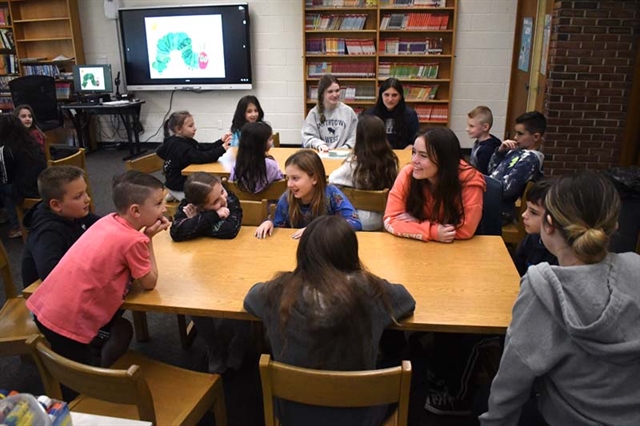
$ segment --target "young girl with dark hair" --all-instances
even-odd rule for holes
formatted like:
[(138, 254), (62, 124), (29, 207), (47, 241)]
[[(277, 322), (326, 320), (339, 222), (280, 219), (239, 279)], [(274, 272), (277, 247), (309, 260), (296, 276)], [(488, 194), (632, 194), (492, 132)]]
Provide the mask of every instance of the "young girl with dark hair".
[(225, 133), (221, 139), (211, 144), (200, 144), (194, 138), (197, 129), (192, 115), (187, 111), (178, 111), (171, 114), (164, 124), (164, 142), (156, 151), (157, 155), (164, 160), (163, 170), (166, 178), (165, 184), (171, 196), (171, 200), (175, 199), (181, 201), (184, 197), (184, 184), (187, 177), (182, 175), (182, 169), (192, 164), (203, 164), (217, 161), (228, 150), (231, 138), (231, 133)]
[[(188, 176), (185, 185), (185, 198), (179, 205), (170, 230), (170, 235), (174, 241), (185, 241), (201, 237), (207, 237), (221, 239), (234, 239), (240, 230), (243, 215), (239, 200), (232, 192), (227, 192), (218, 176), (202, 172), (198, 172)], [(220, 374), (231, 368), (236, 370), (240, 368), (247, 342), (247, 336), (250, 329), (249, 324), (239, 321), (206, 317), (191, 316), (198, 331), (197, 337), (203, 340), (207, 349), (208, 371), (213, 374)]]
[(362, 226), (356, 211), (343, 193), (336, 186), (326, 184), (326, 173), (321, 160), (317, 153), (311, 150), (304, 149), (298, 151), (289, 157), (285, 164), (285, 171), (288, 189), (280, 198), (276, 206), (275, 219), (269, 219), (262, 223), (255, 232), (255, 237), (264, 238), (271, 234), (274, 227), (300, 228), (293, 236), (296, 240), (302, 235), (306, 226), (314, 219), (323, 215), (340, 215), (357, 231), (362, 230)]
[(379, 89), (377, 101), (375, 106), (364, 113), (368, 115), (374, 115), (382, 119), (385, 125), (387, 137), (390, 144), (393, 149), (404, 149), (411, 146), (419, 131), (419, 120), (416, 112), (405, 103), (404, 91), (401, 82), (395, 78), (387, 78), (381, 85)]
[(45, 134), (39, 129), (36, 123), (35, 115), (31, 106), (24, 104), (20, 105), (14, 109), (14, 115), (18, 117), (24, 126), (28, 129), (30, 134), (34, 139), (40, 146), (44, 152)]
[(230, 145), (234, 147), (240, 146), (239, 145), (242, 129), (245, 124), (250, 123), (262, 122), (264, 118), (264, 112), (256, 96), (248, 95), (241, 98), (238, 102), (232, 121), (231, 130), (232, 136)]
[[(297, 265), (295, 271), (277, 274), (270, 282), (256, 284), (245, 297), (244, 307), (247, 312), (262, 319), (269, 337), (275, 361), (306, 368), (346, 371), (375, 369), (380, 338), (384, 329), (414, 311), (415, 301), (402, 285), (390, 283), (368, 272), (358, 258), (358, 241), (353, 228), (341, 218), (327, 215), (319, 217), (309, 224), (300, 241), (297, 251)], [(366, 425), (383, 423), (387, 407), (345, 408), (319, 407), (277, 400), (277, 413), (281, 424), (327, 425), (332, 424)]]
[(184, 241), (204, 236), (222, 239), (233, 239), (239, 231), (242, 220), (242, 210), (238, 198), (231, 192), (226, 191), (219, 177), (203, 172), (196, 172), (187, 178), (185, 184), (185, 197), (179, 205), (170, 230), (170, 235), (174, 241)]
[[(492, 384), (488, 412), (479, 417), (482, 425), (517, 424), (524, 404), (532, 399), (548, 425), (635, 425), (640, 424), (640, 326), (640, 255), (633, 253), (614, 254), (607, 251), (610, 236), (617, 230), (620, 205), (618, 193), (612, 183), (599, 172), (586, 171), (559, 177), (547, 193), (541, 231), (541, 237), (548, 250), (557, 257), (559, 266), (552, 266), (545, 262), (530, 266), (523, 278), (506, 336), (505, 347), (497, 374)], [(523, 413), (523, 417), (531, 418), (531, 413)]]
[(355, 133), (357, 122), (357, 116), (353, 109), (340, 101), (340, 85), (336, 77), (326, 73), (319, 79), (317, 105), (307, 114), (302, 130), (303, 148), (312, 148), (322, 152), (342, 147), (353, 148), (355, 141)]
[(273, 140), (272, 128), (269, 124), (262, 122), (256, 122), (254, 123), (248, 123), (243, 126), (239, 145), (236, 156), (236, 163), (230, 174), (230, 180), (237, 182), (239, 188), (244, 192), (257, 193), (263, 191), (272, 183), (284, 177), (276, 161), (267, 154), (271, 147)]
[[(369, 115), (360, 118), (357, 125), (356, 136), (356, 143), (353, 151), (340, 167), (330, 174), (329, 179), (330, 184), (346, 186), (364, 190), (380, 190), (392, 187), (398, 174), (398, 158), (387, 141), (384, 124), (381, 119), (375, 116)], [(362, 223), (363, 231), (377, 231), (383, 228), (383, 213), (363, 210), (358, 210), (358, 215)]]
[(31, 136), (28, 130), (16, 116), (9, 114), (1, 114), (0, 119), (0, 188), (9, 220), (10, 229), (8, 234), (9, 238), (17, 238), (22, 236), (15, 208), (16, 205), (21, 204), (24, 198), (39, 198), (37, 179), (40, 172), (46, 168), (46, 162), (43, 152), (38, 144)]
[(442, 242), (451, 242), (455, 239), (467, 239), (473, 237), (482, 216), (483, 198), (485, 183), (484, 176), (467, 163), (463, 158), (458, 138), (449, 128), (435, 128), (416, 138), (412, 150), (412, 162), (401, 170), (390, 193), (384, 216), (384, 225), (386, 230), (394, 235), (426, 241), (435, 240)]

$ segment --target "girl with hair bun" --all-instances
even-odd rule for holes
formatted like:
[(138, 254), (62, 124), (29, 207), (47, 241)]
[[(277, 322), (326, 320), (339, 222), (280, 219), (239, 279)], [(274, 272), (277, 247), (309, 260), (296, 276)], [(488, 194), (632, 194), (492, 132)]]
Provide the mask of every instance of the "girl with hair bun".
[(488, 412), (479, 417), (482, 424), (517, 424), (522, 407), (530, 397), (536, 399), (538, 410), (548, 424), (610, 424), (623, 425), (640, 424), (640, 326), (640, 255), (633, 253), (614, 254), (607, 251), (608, 239), (617, 228), (620, 201), (613, 184), (597, 172), (582, 172), (558, 178), (546, 196), (541, 236), (546, 248), (558, 258), (559, 267), (543, 263), (530, 267), (523, 279), (506, 337), (505, 348), (497, 375), (492, 384)]

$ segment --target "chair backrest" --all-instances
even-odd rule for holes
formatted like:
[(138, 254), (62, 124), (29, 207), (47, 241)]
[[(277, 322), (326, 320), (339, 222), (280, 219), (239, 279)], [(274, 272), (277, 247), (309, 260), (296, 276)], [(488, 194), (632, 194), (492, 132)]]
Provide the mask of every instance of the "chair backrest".
[(14, 281), (11, 274), (9, 258), (5, 248), (0, 240), (0, 271), (4, 287), (5, 299), (8, 299), (18, 297), (18, 292)]
[(280, 147), (280, 139), (279, 134), (278, 132), (274, 132), (272, 136), (273, 140), (273, 147)]
[(501, 211), (502, 207), (502, 186), (499, 180), (485, 175), (486, 189), (483, 196), (483, 202), (482, 217), (475, 234), (478, 235), (502, 235)]
[(275, 424), (275, 414), (273, 408), (273, 397), (305, 404), (330, 407), (362, 407), (398, 403), (398, 425), (407, 425), (407, 419), (411, 377), (411, 362), (402, 361), (402, 366), (378, 370), (346, 372), (342, 371), (325, 371), (300, 368), (272, 361), (269, 355), (263, 354), (260, 359), (260, 371), (263, 393), (265, 424), (270, 426)]
[(28, 235), (29, 230), (23, 225), (24, 213), (42, 200), (39, 198), (24, 198), (21, 204), (16, 204), (15, 207), (16, 213), (18, 220), (19, 225), (22, 235), (22, 239), (24, 243), (26, 243)]
[(251, 193), (242, 191), (238, 186), (236, 182), (227, 180), (225, 183), (228, 189), (234, 193), (240, 200), (260, 201), (263, 200), (278, 200), (282, 194), (287, 190), (287, 181), (283, 179), (274, 182), (264, 190), (258, 193)]
[(517, 223), (514, 225), (507, 225), (503, 226), (502, 233), (503, 240), (508, 244), (519, 244), (525, 236), (526, 232), (524, 226), (522, 215), (525, 211), (527, 207), (527, 195), (530, 188), (534, 185), (534, 181), (529, 181), (526, 186), (524, 191), (519, 201), (519, 205), (516, 204)]
[(341, 191), (342, 191), (353, 206), (356, 209), (378, 212), (384, 212), (386, 207), (389, 191), (389, 189), (377, 190), (361, 190), (350, 187), (340, 186)]
[(156, 424), (156, 419), (152, 396), (147, 383), (137, 365), (133, 365), (126, 370), (119, 370), (99, 368), (86, 365), (73, 361), (61, 356), (50, 349), (42, 336), (33, 336), (26, 343), (32, 348), (32, 354), (38, 367), (44, 386), (46, 395), (56, 399), (62, 399), (60, 384), (63, 384), (79, 393), (93, 398), (107, 401), (118, 404), (128, 404), (137, 406), (140, 420), (149, 421)]
[(267, 219), (268, 211), (268, 203), (266, 199), (261, 201), (239, 200), (243, 211), (242, 225), (251, 226), (258, 226)]
[(125, 165), (127, 170), (134, 170), (149, 174), (162, 170), (163, 165), (164, 161), (155, 153), (152, 153), (147, 155), (126, 161)]
[(51, 160), (47, 163), (50, 167), (61, 166), (61, 165), (74, 166), (78, 167), (84, 170), (84, 176), (87, 186), (87, 192), (92, 199), (91, 202), (91, 211), (94, 212), (94, 206), (91, 188), (89, 180), (88, 172), (86, 167), (85, 148), (79, 148), (77, 152), (66, 157), (59, 159), (55, 160)]
[(30, 105), (34, 112), (36, 122), (42, 130), (48, 130), (42, 124), (47, 121), (57, 121), (61, 123), (61, 115), (58, 109), (58, 103), (56, 93), (55, 80), (53, 77), (42, 75), (30, 75), (14, 79), (9, 82), (9, 87), (13, 103), (16, 107), (22, 104)]

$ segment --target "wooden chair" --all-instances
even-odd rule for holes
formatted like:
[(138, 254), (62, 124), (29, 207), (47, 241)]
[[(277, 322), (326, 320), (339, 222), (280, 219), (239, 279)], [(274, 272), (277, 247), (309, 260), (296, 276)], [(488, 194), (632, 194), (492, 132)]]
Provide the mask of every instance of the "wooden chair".
[[(125, 166), (127, 170), (134, 170), (149, 174), (151, 174), (162, 170), (164, 161), (156, 154), (153, 153), (126, 161)], [(192, 321), (187, 321), (185, 315), (177, 314), (178, 329), (180, 337), (181, 346), (185, 349), (189, 348), (195, 338), (197, 332)], [(146, 316), (146, 312), (132, 312), (134, 321), (134, 327), (138, 341), (143, 341), (148, 340), (148, 329)], [(166, 202), (166, 214), (171, 221), (176, 213), (180, 202)]]
[(39, 198), (25, 198), (20, 205), (16, 204), (15, 209), (19, 224), (19, 227), (21, 231), (23, 244), (24, 242), (25, 244), (28, 236), (28, 229), (24, 227), (23, 222), (24, 214), (36, 204), (42, 200)]
[(524, 192), (520, 199), (520, 205), (516, 211), (517, 215), (517, 224), (512, 223), (502, 226), (502, 237), (505, 243), (508, 244), (518, 245), (526, 235), (522, 215), (525, 211), (527, 207), (527, 194), (530, 188), (533, 186), (534, 182), (530, 181), (527, 184)]
[(355, 209), (365, 210), (377, 212), (385, 212), (389, 191), (389, 189), (377, 190), (361, 190), (350, 187), (340, 186), (341, 191), (344, 193)]
[(93, 367), (75, 362), (58, 355), (47, 346), (41, 336), (33, 336), (28, 342), (42, 378), (46, 395), (56, 399), (62, 399), (60, 383), (80, 393), (78, 397), (69, 404), (70, 410), (74, 412), (141, 420), (151, 422), (156, 425), (195, 425), (208, 410), (212, 409), (217, 426), (226, 426), (226, 413), (222, 380), (221, 376), (190, 371), (149, 359), (138, 353), (129, 351), (108, 369)]
[[(136, 170), (144, 173), (151, 174), (162, 170), (164, 162), (157, 154), (153, 153), (147, 155), (126, 161), (125, 166), (127, 170)], [(169, 219), (172, 220), (176, 213), (180, 202), (167, 202), (166, 205), (167, 212), (166, 213)]]
[(273, 147), (280, 147), (280, 139), (279, 134), (278, 132), (274, 132), (272, 136), (273, 143)]
[(262, 354), (259, 363), (263, 394), (265, 425), (270, 426), (278, 424), (273, 405), (274, 397), (305, 404), (330, 407), (362, 407), (398, 403), (398, 408), (386, 423), (400, 426), (407, 425), (407, 420), (411, 378), (411, 362), (402, 361), (402, 366), (380, 370), (345, 372), (341, 371), (325, 371), (300, 368), (272, 361), (269, 354)]
[(242, 225), (249, 226), (258, 226), (267, 219), (268, 211), (268, 203), (266, 199), (260, 201), (240, 200), (240, 202), (243, 212)]
[(282, 194), (287, 190), (287, 181), (284, 179), (274, 182), (266, 189), (258, 193), (251, 193), (242, 191), (238, 186), (236, 182), (223, 179), (224, 182), (228, 190), (232, 191), (240, 200), (256, 201), (269, 200), (278, 200)]
[(4, 246), (0, 241), (0, 272), (2, 276), (6, 301), (0, 310), (0, 355), (25, 355), (30, 353), (30, 349), (26, 342), (29, 337), (40, 333), (33, 320), (29, 311), (26, 307), (25, 299), (19, 294), (11, 274), (9, 260)]
[(95, 210), (87, 168), (86, 169), (85, 148), (79, 148), (77, 152), (61, 159), (55, 160), (49, 160), (48, 163), (49, 167), (62, 166), (60, 165), (74, 166), (78, 167), (84, 170), (86, 176), (84, 176), (87, 186), (87, 192), (90, 198), (92, 199), (90, 203), (90, 208), (93, 213)]

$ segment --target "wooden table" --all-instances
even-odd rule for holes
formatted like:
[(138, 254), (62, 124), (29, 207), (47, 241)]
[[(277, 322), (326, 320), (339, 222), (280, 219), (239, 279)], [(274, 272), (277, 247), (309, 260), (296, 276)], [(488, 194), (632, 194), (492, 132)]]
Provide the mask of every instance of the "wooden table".
[[(417, 301), (415, 314), (403, 321), (401, 328), (408, 330), (484, 333), (504, 333), (511, 320), (511, 311), (519, 290), (519, 276), (501, 238), (497, 236), (477, 236), (470, 240), (444, 244), (399, 238), (387, 233), (373, 233), (359, 232), (360, 257), (370, 271), (394, 283), (403, 283)], [(130, 310), (201, 315), (241, 319), (255, 319), (243, 310), (244, 297), (253, 284), (270, 279), (276, 272), (294, 270), (298, 241), (291, 239), (294, 229), (275, 229), (272, 237), (262, 240), (257, 239), (252, 235), (256, 227), (243, 227), (235, 240), (199, 239), (187, 242), (174, 243), (167, 232), (154, 237), (154, 249), (159, 267), (159, 280), (155, 290), (147, 291), (135, 287), (126, 299), (123, 307)], [(25, 289), (27, 295), (35, 291), (36, 283)]]
[[(182, 175), (189, 175), (198, 172), (204, 172), (217, 175), (221, 177), (229, 177), (230, 172), (235, 163), (235, 156), (236, 148), (232, 148), (218, 161), (213, 163), (199, 164), (193, 164), (182, 170)], [(299, 148), (273, 147), (269, 152), (279, 164), (281, 170), (285, 172), (285, 163), (288, 157), (300, 149)], [(345, 158), (344, 156), (336, 157), (331, 157), (326, 154), (321, 155), (326, 174), (329, 175), (341, 165)], [(401, 167), (411, 162), (411, 150), (394, 150), (399, 159), (399, 163)], [(347, 152), (344, 150), (334, 150), (341, 153)]]

